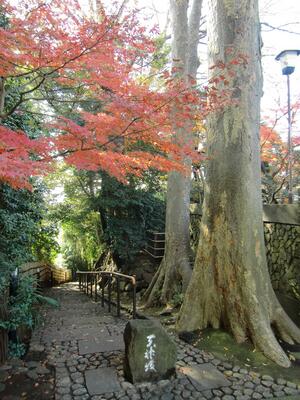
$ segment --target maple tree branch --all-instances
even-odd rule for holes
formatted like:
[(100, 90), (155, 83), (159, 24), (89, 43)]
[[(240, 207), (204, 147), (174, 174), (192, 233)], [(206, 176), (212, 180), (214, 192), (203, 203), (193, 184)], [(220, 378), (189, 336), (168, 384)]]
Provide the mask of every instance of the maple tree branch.
[[(132, 125), (135, 121), (132, 120), (128, 125), (122, 132), (121, 134), (117, 135), (110, 140), (104, 143), (96, 145), (92, 147), (85, 147), (87, 148), (82, 147), (81, 146), (80, 151), (88, 151), (95, 150), (95, 149), (99, 150), (103, 149), (106, 145), (111, 143), (118, 139), (119, 138), (124, 138), (134, 134), (143, 133), (148, 131), (159, 127), (163, 127), (165, 125), (159, 124), (146, 128), (138, 130), (126, 132), (128, 129), (129, 125)], [(61, 157), (63, 157), (67, 155), (72, 154), (80, 150), (78, 149), (69, 149), (52, 155), (51, 158), (54, 159)], [(42, 158), (38, 161), (42, 161), (46, 159)]]
[(84, 183), (83, 183), (81, 178), (77, 175), (75, 175), (75, 177), (78, 181), (80, 186), (84, 193), (85, 194), (89, 197), (93, 198), (94, 197), (93, 194), (89, 193), (84, 186)]
[[(93, 42), (90, 46), (88, 46), (84, 49), (78, 54), (70, 58), (57, 67), (52, 69), (48, 72), (42, 72), (42, 70), (42, 68), (38, 68), (25, 74), (28, 75), (37, 72), (41, 71), (42, 73), (39, 76), (41, 80), (35, 87), (27, 91), (20, 93), (19, 100), (15, 104), (9, 111), (4, 114), (0, 112), (0, 119), (5, 119), (10, 115), (23, 103), (25, 95), (31, 93), (36, 90), (45, 82), (46, 78), (54, 74), (64, 68), (69, 64), (75, 61), (88, 53), (95, 48), (108, 33), (113, 27), (117, 20), (119, 13), (122, 12), (122, 6), (119, 12), (113, 20), (113, 23), (109, 25), (102, 35), (98, 36), (97, 40)], [(10, 76), (10, 78), (14, 78), (24, 76), (24, 73), (16, 76)], [(31, 83), (35, 81), (38, 77), (34, 77), (26, 86)]]
[(39, 83), (34, 87), (26, 91), (20, 93), (19, 98), (19, 100), (11, 107), (9, 111), (8, 111), (3, 114), (2, 112), (0, 115), (0, 119), (6, 119), (9, 115), (13, 114), (16, 110), (26, 99), (24, 99), (24, 96), (33, 92), (39, 88), (43, 83), (45, 81), (46, 77), (43, 77)]
[[(63, 68), (71, 62), (75, 61), (90, 51), (100, 43), (101, 39), (103, 39), (114, 26), (117, 22), (123, 11), (127, 0), (124, 0), (120, 7), (118, 11), (112, 19), (111, 22), (102, 34), (98, 37), (96, 41), (89, 46), (88, 46), (78, 54), (70, 58), (54, 69), (48, 73), (42, 75), (49, 75), (58, 71)], [(49, 66), (45, 66), (36, 68), (20, 74), (7, 76), (9, 78), (16, 78), (23, 77), (27, 75), (32, 74), (39, 71), (43, 68), (49, 68)], [(18, 68), (30, 69), (28, 67), (14, 63), (5, 59), (5, 61)], [(70, 47), (63, 52), (66, 53), (73, 49)], [(2, 59), (4, 58), (0, 56)], [(47, 61), (50, 62), (50, 60)]]
[(277, 189), (277, 190), (274, 191), (272, 195), (271, 202), (272, 203), (276, 201), (276, 197), (275, 199), (276, 194), (280, 191), (286, 182), (286, 180), (284, 177), (280, 185)]

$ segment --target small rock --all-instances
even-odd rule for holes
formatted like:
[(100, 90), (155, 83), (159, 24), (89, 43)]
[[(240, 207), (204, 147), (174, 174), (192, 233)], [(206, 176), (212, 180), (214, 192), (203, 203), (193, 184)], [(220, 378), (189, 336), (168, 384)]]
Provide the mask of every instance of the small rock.
[(225, 387), (221, 389), (224, 394), (231, 395), (233, 392), (233, 390), (229, 387)]
[(271, 376), (267, 375), (263, 375), (262, 378), (262, 380), (269, 381), (274, 381), (274, 380)]
[(270, 392), (267, 391), (263, 393), (263, 398), (273, 398), (273, 394)]
[(17, 367), (17, 369), (16, 369), (18, 373), (23, 373), (28, 371), (28, 368), (23, 366), (19, 366), (21, 367)]
[(217, 389), (213, 390), (213, 394), (216, 396), (222, 397), (223, 393), (219, 390), (215, 390)]
[(262, 399), (262, 395), (259, 393), (256, 392), (252, 394), (252, 398), (256, 400), (258, 400)]
[(285, 379), (279, 378), (276, 380), (277, 384), (282, 385), (286, 385), (287, 381)]
[(38, 374), (34, 371), (36, 370), (30, 370), (26, 373), (27, 377), (29, 377), (30, 379), (37, 380), (38, 378)]
[(36, 367), (40, 365), (39, 362), (35, 361), (28, 361), (27, 363), (26, 361), (26, 366), (30, 369), (36, 368)]
[(289, 387), (287, 387), (283, 389), (285, 393), (290, 395), (297, 394), (298, 392), (297, 390)]
[(287, 387), (295, 389), (297, 388), (297, 385), (295, 383), (291, 382), (287, 382), (286, 385)]
[(271, 380), (263, 380), (262, 379), (261, 384), (266, 387), (271, 387), (273, 383)]
[[(72, 399), (77, 400), (89, 400), (90, 398), (91, 397), (87, 394), (84, 395), (74, 396), (74, 398)], [(109, 398), (107, 396), (106, 395), (105, 399)]]
[(24, 364), (23, 360), (17, 358), (13, 358), (9, 360), (10, 364), (14, 367), (19, 367), (24, 366)]
[(69, 394), (65, 394), (64, 396), (63, 394), (62, 400), (72, 400), (72, 396)]
[(81, 388), (84, 388), (84, 386), (80, 384), (76, 384), (78, 383), (72, 385), (72, 389), (73, 391)]
[[(173, 400), (174, 398), (173, 394), (171, 393), (164, 393), (160, 398), (160, 400)], [(182, 396), (184, 399), (184, 396), (182, 392)]]
[(30, 344), (30, 348), (29, 351), (32, 352), (37, 352), (39, 353), (44, 352), (45, 348), (43, 345), (37, 344), (32, 344), (34, 343)]
[(203, 391), (202, 394), (206, 399), (213, 399), (214, 396), (211, 390), (205, 390), (207, 391)]
[(4, 370), (2, 372), (0, 369), (0, 383), (1, 383), (5, 382), (8, 378), (9, 377), (9, 373), (8, 372)]
[(285, 394), (283, 391), (276, 391), (274, 394), (276, 398), (284, 398)]
[(60, 387), (66, 387), (70, 385), (71, 383), (71, 381), (69, 377), (67, 376), (64, 377), (57, 380), (57, 386)]
[(87, 390), (83, 387), (78, 389), (77, 389), (73, 391), (73, 395), (76, 396), (82, 396), (86, 394), (87, 392)]
[(50, 370), (44, 366), (43, 365), (39, 365), (36, 369), (36, 373), (40, 374), (41, 375), (49, 374), (50, 372)]
[(5, 365), (0, 366), (0, 371), (8, 371), (12, 369), (12, 366), (7, 364), (3, 364)]
[(121, 385), (124, 390), (130, 390), (134, 388), (134, 385), (132, 383), (125, 381), (121, 383)]
[(156, 384), (161, 388), (163, 388), (169, 385), (170, 383), (170, 381), (168, 380), (161, 380)]
[(56, 393), (61, 394), (59, 395), (69, 394), (70, 390), (70, 388), (68, 387), (57, 387), (56, 389)]
[(243, 375), (241, 373), (235, 372), (234, 371), (233, 376), (234, 378), (238, 378), (239, 380), (243, 378)]
[(242, 374), (246, 375), (248, 372), (246, 369), (242, 368), (241, 368), (239, 372)]

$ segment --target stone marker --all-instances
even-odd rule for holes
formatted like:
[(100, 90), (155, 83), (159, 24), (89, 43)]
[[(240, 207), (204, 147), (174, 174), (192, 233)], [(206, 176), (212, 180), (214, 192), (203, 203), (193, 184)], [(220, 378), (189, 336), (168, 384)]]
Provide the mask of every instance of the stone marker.
[(125, 348), (124, 371), (125, 378), (132, 383), (140, 382), (155, 381), (168, 378), (175, 372), (175, 365), (177, 358), (177, 352), (175, 343), (169, 337), (166, 332), (158, 321), (150, 320), (130, 320), (125, 327), (124, 336)]

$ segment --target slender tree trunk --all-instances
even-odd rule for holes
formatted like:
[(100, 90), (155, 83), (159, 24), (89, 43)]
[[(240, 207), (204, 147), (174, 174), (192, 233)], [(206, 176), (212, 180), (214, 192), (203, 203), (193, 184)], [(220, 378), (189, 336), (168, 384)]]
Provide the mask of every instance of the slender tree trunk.
[(249, 57), (248, 61), (239, 66), (237, 74), (230, 83), (229, 88), (236, 103), (210, 117), (208, 128), (208, 153), (209, 157), (203, 214), (200, 230), (200, 240), (193, 275), (180, 314), (177, 327), (179, 331), (192, 331), (210, 326), (214, 328), (224, 327), (231, 331), (237, 341), (242, 342), (249, 338), (253, 341), (254, 345), (275, 362), (285, 367), (290, 366), (290, 361), (279, 344), (272, 329), (284, 340), (290, 343), (300, 340), (300, 332), (281, 307), (272, 288), (267, 266), (263, 234), (259, 144), (259, 119), (261, 90), (260, 39), (258, 8), (258, 0), (242, 0), (235, 2), (224, 0), (209, 0), (209, 60), (211, 65), (220, 60), (228, 64), (240, 53)]
[[(155, 304), (167, 305), (172, 299), (174, 294), (186, 291), (191, 275), (190, 256), (191, 256), (189, 227), (190, 217), (190, 199), (191, 179), (189, 174), (185, 175), (173, 171), (168, 174), (168, 180), (166, 204), (165, 252), (164, 257), (158, 270), (145, 294), (146, 304), (149, 306)], [(173, 68), (175, 77), (188, 84), (196, 79), (196, 74), (199, 64), (197, 52), (198, 47), (202, 0), (194, 0), (191, 6), (190, 16), (188, 20), (188, 0), (170, 0), (173, 30), (172, 49)], [(192, 143), (192, 121), (187, 121), (185, 128), (179, 128), (174, 123), (175, 141), (181, 143)], [(183, 155), (184, 160), (187, 170), (191, 169), (191, 160)], [(176, 109), (173, 109), (174, 121), (176, 121)]]

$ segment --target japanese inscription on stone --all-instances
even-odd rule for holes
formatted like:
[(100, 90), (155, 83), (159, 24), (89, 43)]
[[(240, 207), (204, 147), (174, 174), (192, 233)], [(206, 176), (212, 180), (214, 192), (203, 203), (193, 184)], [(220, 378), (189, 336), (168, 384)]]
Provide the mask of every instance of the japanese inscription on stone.
[(155, 351), (156, 345), (154, 342), (155, 336), (156, 335), (152, 334), (148, 336), (147, 337), (147, 342), (145, 356), (146, 361), (145, 366), (145, 372), (154, 371), (156, 371), (155, 366), (154, 357), (155, 359)]

